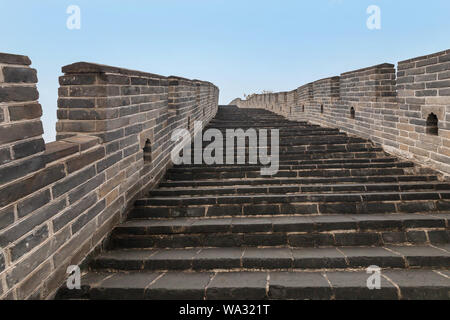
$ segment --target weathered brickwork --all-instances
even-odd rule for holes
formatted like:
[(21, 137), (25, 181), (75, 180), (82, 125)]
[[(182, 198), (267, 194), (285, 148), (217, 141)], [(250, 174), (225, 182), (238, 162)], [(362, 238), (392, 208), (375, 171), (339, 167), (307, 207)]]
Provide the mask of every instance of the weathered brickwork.
[(171, 141), (172, 130), (185, 128), (194, 134), (194, 121), (202, 121), (205, 126), (217, 113), (219, 89), (209, 82), (164, 76), (88, 63), (77, 63), (64, 67), (60, 82), (58, 105), (57, 142), (45, 144), (42, 138), (43, 130), (41, 121), (42, 109), (38, 102), (37, 75), (28, 57), (0, 53), (0, 299), (27, 299), (51, 297), (66, 278), (67, 266), (81, 264), (89, 255), (102, 250), (106, 238), (115, 225), (124, 220), (135, 199), (157, 185), (171, 164), (170, 153), (176, 143)]
[(404, 61), (398, 63), (397, 72), (394, 65), (388, 63), (341, 74), (341, 76), (321, 80), (304, 85), (295, 90), (295, 98), (289, 98), (284, 102), (285, 93), (275, 93), (272, 102), (268, 104), (260, 104), (261, 95), (252, 95), (246, 100), (236, 99), (230, 103), (241, 107), (264, 108), (288, 117), (289, 119), (307, 121), (329, 127), (338, 128), (345, 132), (369, 139), (384, 147), (386, 151), (407, 158), (450, 175), (450, 49), (439, 53)]

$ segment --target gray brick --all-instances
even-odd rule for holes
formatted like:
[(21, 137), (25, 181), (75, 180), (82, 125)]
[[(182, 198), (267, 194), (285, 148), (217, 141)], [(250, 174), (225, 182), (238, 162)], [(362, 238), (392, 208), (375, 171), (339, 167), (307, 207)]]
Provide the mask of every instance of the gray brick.
[(6, 164), (12, 160), (11, 153), (9, 148), (3, 148), (5, 149), (0, 149), (0, 165)]
[(62, 109), (71, 108), (83, 109), (88, 108), (95, 108), (95, 99), (91, 98), (92, 99), (86, 98), (81, 99), (73, 98), (61, 98), (61, 96), (58, 100), (58, 108), (64, 108)]
[(202, 249), (200, 253), (196, 255), (193, 261), (193, 270), (201, 270), (222, 269), (227, 268), (232, 269), (236, 269), (241, 267), (241, 260), (243, 249), (239, 248), (209, 248), (205, 249)]
[(97, 202), (97, 194), (92, 194), (82, 199), (79, 203), (74, 205), (53, 220), (53, 227), (55, 231), (59, 231), (61, 229), (76, 218), (82, 213), (92, 206)]
[(96, 176), (92, 179), (80, 185), (80, 187), (76, 188), (76, 189), (69, 193), (69, 200), (70, 204), (72, 204), (80, 199), (98, 187), (103, 183), (105, 182), (105, 174), (103, 173)]
[(9, 114), (10, 116), (10, 120), (13, 121), (28, 120), (40, 118), (42, 115), (42, 108), (40, 104), (38, 103), (31, 103), (33, 104), (28, 104), (8, 107)]
[(439, 90), (439, 95), (442, 96), (450, 96), (450, 89), (443, 89)]
[(68, 172), (71, 173), (79, 170), (84, 168), (90, 164), (91, 164), (105, 157), (105, 151), (103, 147), (84, 153), (79, 156), (69, 159), (66, 163)]
[(20, 241), (11, 248), (11, 255), (12, 261), (15, 261), (21, 257), (26, 253), (32, 250), (41, 243), (49, 237), (49, 233), (48, 226), (44, 225), (22, 240)]
[(39, 98), (39, 93), (35, 87), (19, 87), (15, 86), (13, 87), (0, 87), (0, 102), (17, 102), (34, 101)]
[(77, 187), (95, 175), (95, 167), (91, 166), (73, 175), (54, 185), (52, 189), (53, 195), (54, 197), (58, 197), (67, 192)]
[(31, 61), (27, 56), (19, 55), (4, 53), (0, 53), (0, 63), (9, 64), (26, 65), (30, 65), (31, 63)]
[(28, 198), (24, 200), (19, 202), (17, 206), (18, 214), (19, 218), (21, 218), (29, 214), (45, 205), (51, 201), (51, 197), (50, 190), (48, 189), (34, 195), (34, 196)]
[(17, 296), (19, 300), (29, 299), (30, 300), (36, 299), (40, 296), (39, 292), (36, 292), (36, 288), (39, 288), (40, 283), (49, 276), (52, 271), (52, 264), (48, 261), (37, 269), (34, 274), (33, 274), (19, 285), (17, 289)]
[(31, 68), (15, 67), (4, 67), (2, 68), (4, 80), (7, 83), (37, 83), (37, 74), (36, 70)]
[(61, 86), (76, 85), (93, 85), (96, 83), (97, 75), (93, 74), (76, 74), (78, 75), (73, 75), (63, 76), (59, 77), (59, 83)]
[(14, 221), (14, 206), (10, 206), (0, 210), (0, 230), (1, 230), (7, 227), (13, 223)]
[(450, 61), (450, 54), (447, 54), (439, 57), (439, 61), (440, 63)]
[(445, 243), (450, 243), (450, 231), (446, 230), (431, 230), (427, 232), (429, 237), (430, 243), (436, 244)]
[(12, 125), (6, 125), (0, 126), (0, 144), (4, 144), (14, 142), (20, 140), (42, 135), (43, 131), (42, 123), (39, 121), (34, 122), (30, 122), (20, 123)]
[(447, 81), (436, 81), (428, 83), (427, 84), (427, 88), (445, 88), (450, 87), (450, 80), (445, 80)]
[(244, 268), (255, 269), (278, 269), (291, 268), (293, 263), (292, 255), (290, 249), (270, 248), (249, 248), (245, 250), (242, 263)]
[(119, 162), (122, 158), (122, 152), (118, 152), (114, 154), (109, 156), (103, 160), (99, 161), (96, 165), (97, 169), (97, 172), (100, 173), (107, 169), (113, 165)]
[(39, 210), (25, 218), (21, 223), (15, 225), (0, 235), (0, 246), (6, 246), (11, 243), (15, 241), (38, 226), (47, 221), (60, 212), (65, 208), (66, 204), (65, 198), (57, 202), (53, 202), (43, 207)]
[(105, 209), (106, 204), (105, 200), (103, 200), (97, 203), (97, 204), (82, 215), (73, 223), (72, 228), (72, 233), (74, 234), (76, 233), (82, 228), (90, 221), (94, 219), (103, 209)]
[(39, 190), (65, 177), (64, 166), (62, 165), (54, 165), (38, 172), (30, 177), (8, 185), (6, 187), (0, 188), (0, 207), (3, 207)]
[(144, 273), (142, 274), (118, 274), (106, 280), (101, 282), (101, 284), (92, 288), (90, 294), (92, 299), (99, 299), (103, 300), (116, 299), (120, 297), (127, 299), (144, 299), (146, 292), (146, 288), (156, 279), (161, 275), (157, 273)]
[(5, 259), (3, 251), (0, 251), (0, 272), (3, 272), (5, 269)]
[(44, 157), (38, 156), (33, 158), (24, 160), (14, 163), (11, 165), (0, 168), (0, 184), (5, 184), (32, 173), (44, 168), (45, 164)]
[(44, 151), (45, 149), (45, 144), (43, 138), (38, 139), (14, 145), (13, 147), (14, 159), (19, 159), (33, 155)]
[(294, 249), (292, 253), (294, 261), (294, 268), (315, 269), (326, 269), (341, 268), (345, 268), (347, 265), (345, 258), (336, 248), (305, 248), (301, 249)]

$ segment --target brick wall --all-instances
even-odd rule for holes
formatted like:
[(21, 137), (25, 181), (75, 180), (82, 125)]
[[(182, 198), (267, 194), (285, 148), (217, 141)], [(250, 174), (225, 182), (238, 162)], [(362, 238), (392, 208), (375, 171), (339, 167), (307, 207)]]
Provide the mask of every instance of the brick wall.
[[(278, 112), (280, 104), (267, 108), (294, 120), (301, 120), (329, 127), (339, 128), (347, 133), (370, 139), (375, 143), (384, 147), (386, 151), (413, 160), (419, 163), (450, 175), (450, 50), (404, 61), (398, 63), (397, 72), (394, 65), (388, 63), (344, 73), (339, 77), (324, 79), (304, 85), (295, 90), (297, 97), (288, 100), (286, 107), (293, 110), (292, 114)], [(258, 95), (254, 95), (248, 100), (235, 99), (231, 104), (246, 107), (265, 108), (257, 103)], [(437, 128), (434, 125), (433, 119), (437, 120)], [(273, 94), (279, 98), (283, 93)]]
[[(399, 118), (400, 124), (398, 128), (401, 139), (398, 140), (401, 149), (415, 154), (418, 159), (446, 172), (450, 172), (450, 50), (401, 62), (398, 64), (397, 87), (399, 107)], [(432, 112), (438, 119), (438, 135), (431, 135), (426, 133), (426, 120)]]
[(27, 57), (0, 53), (0, 299), (49, 298), (63, 282), (69, 265), (78, 265), (90, 255), (102, 249), (107, 235), (117, 223), (123, 220), (136, 198), (156, 185), (171, 164), (170, 153), (175, 144), (170, 140), (173, 129), (184, 128), (194, 131), (194, 120), (203, 121), (204, 125), (214, 117), (217, 111), (219, 90), (213, 84), (197, 80), (169, 77), (112, 67), (86, 63), (77, 63), (64, 67), (60, 82), (58, 106), (57, 141), (45, 145), (42, 138), (41, 107), (38, 102), (37, 79), (36, 70), (30, 68), (31, 60)]

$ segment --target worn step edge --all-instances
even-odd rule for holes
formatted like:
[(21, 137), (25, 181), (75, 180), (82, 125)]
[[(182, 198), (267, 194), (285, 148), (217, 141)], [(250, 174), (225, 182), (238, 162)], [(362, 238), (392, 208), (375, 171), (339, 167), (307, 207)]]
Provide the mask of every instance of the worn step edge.
[(432, 228), (450, 228), (450, 214), (417, 214), (358, 215), (340, 215), (280, 216), (243, 217), (225, 218), (220, 217), (206, 218), (185, 218), (129, 220), (116, 227), (114, 233), (119, 234), (130, 233), (144, 235), (193, 233), (262, 232), (317, 232), (347, 230), (368, 231), (366, 230), (400, 231), (409, 229)]
[(119, 250), (103, 253), (91, 261), (90, 268), (96, 270), (120, 270), (127, 271), (150, 270), (156, 271), (171, 270), (181, 270), (186, 271), (190, 270), (203, 271), (220, 269), (235, 270), (281, 270), (304, 269), (331, 269), (364, 268), (376, 265), (381, 268), (450, 268), (450, 252), (438, 246), (409, 246), (365, 247), (345, 247), (302, 249), (296, 248), (204, 248), (180, 249), (144, 250)]
[(387, 183), (416, 182), (439, 181), (439, 177), (435, 175), (413, 175), (409, 176), (399, 175), (388, 175), (378, 176), (341, 177), (320, 177), (298, 178), (261, 178), (233, 179), (222, 180), (218, 179), (198, 180), (178, 180), (161, 182), (160, 186), (165, 188), (178, 185), (188, 185), (193, 187), (217, 185), (218, 184), (225, 186), (236, 185), (249, 185), (253, 186), (272, 185), (280, 185), (292, 183), (295, 184), (317, 184), (330, 183), (332, 182), (344, 184), (357, 182), (360, 183)]
[(150, 272), (115, 273), (89, 273), (83, 276), (81, 290), (70, 290), (65, 287), (61, 288), (56, 295), (57, 299), (125, 300), (129, 299), (142, 300), (146, 299), (161, 300), (255, 300), (278, 299), (315, 300), (388, 300), (410, 299), (450, 300), (450, 282), (448, 270), (394, 270), (381, 270), (381, 285), (379, 290), (370, 290), (367, 285), (368, 274), (363, 270), (308, 272), (175, 272), (160, 273)]
[(405, 183), (385, 184), (339, 184), (305, 185), (300, 184), (290, 185), (288, 184), (263, 187), (264, 186), (243, 186), (227, 187), (217, 188), (219, 187), (199, 188), (188, 187), (182, 188), (161, 188), (153, 190), (149, 193), (149, 197), (169, 197), (178, 196), (185, 197), (189, 196), (214, 195), (219, 194), (223, 196), (227, 195), (248, 194), (267, 194), (280, 193), (284, 194), (297, 193), (309, 193), (320, 192), (325, 194), (329, 193), (350, 192), (378, 192), (382, 190), (389, 192), (398, 191), (396, 192), (409, 191), (428, 191), (433, 190), (437, 191), (446, 190), (450, 190), (450, 184), (441, 182), (403, 182)]
[(175, 248), (210, 247), (224, 248), (231, 247), (270, 247), (287, 246), (297, 248), (306, 248), (326, 246), (335, 247), (369, 246), (398, 245), (417, 245), (428, 244), (439, 245), (450, 243), (450, 232), (448, 228), (426, 228), (416, 229), (412, 228), (407, 230), (397, 231), (381, 231), (377, 230), (351, 231), (347, 230), (341, 231), (303, 232), (289, 231), (267, 232), (252, 232), (218, 233), (210, 234), (206, 233), (142, 235), (129, 233), (125, 234), (116, 234), (111, 237), (109, 249), (156, 248)]
[(317, 202), (344, 203), (348, 202), (355, 203), (359, 202), (396, 201), (445, 200), (450, 200), (450, 191), (440, 190), (431, 192), (430, 191), (420, 192), (416, 191), (388, 192), (384, 193), (380, 192), (340, 193), (332, 193), (328, 194), (322, 193), (312, 193), (308, 194), (300, 193), (295, 193), (282, 195), (276, 194), (252, 195), (240, 195), (224, 196), (220, 195), (202, 196), (192, 196), (188, 198), (170, 197), (160, 197), (142, 198), (136, 201), (136, 206), (168, 206), (172, 207), (177, 206), (195, 205), (246, 204), (275, 204), (298, 203), (308, 202), (312, 203)]

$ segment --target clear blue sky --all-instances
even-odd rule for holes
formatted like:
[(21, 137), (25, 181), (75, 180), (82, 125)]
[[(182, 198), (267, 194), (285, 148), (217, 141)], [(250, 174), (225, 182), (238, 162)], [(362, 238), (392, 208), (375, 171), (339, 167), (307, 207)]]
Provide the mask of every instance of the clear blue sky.
[[(79, 61), (95, 62), (166, 75), (175, 75), (212, 81), (221, 88), (221, 104), (227, 104), (235, 97), (264, 90), (291, 90), (305, 83), (351, 70), (384, 62), (395, 62), (405, 59), (450, 48), (450, 0), (312, 0), (308, 1), (292, 0), (159, 0), (41, 0), (0, 0), (0, 28), (1, 32), (0, 51), (29, 55), (38, 71), (40, 98), (44, 111), (45, 140), (54, 141), (58, 80), (61, 66)], [(382, 30), (370, 30), (366, 27), (367, 7), (374, 4), (381, 8)], [(78, 5), (81, 9), (81, 30), (69, 30), (66, 26), (68, 5)]]

